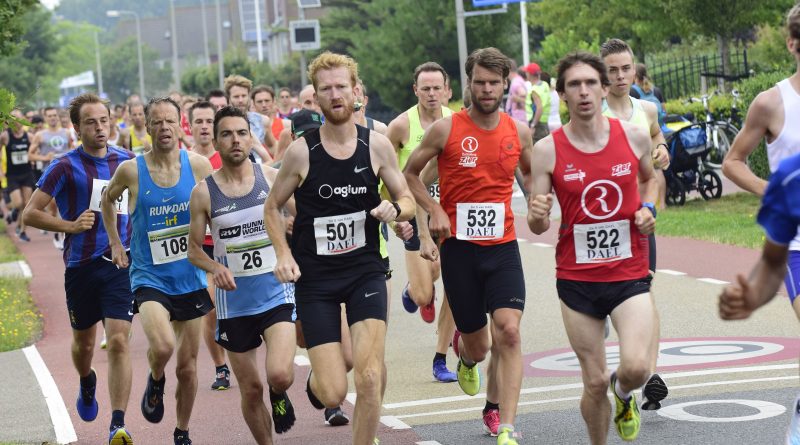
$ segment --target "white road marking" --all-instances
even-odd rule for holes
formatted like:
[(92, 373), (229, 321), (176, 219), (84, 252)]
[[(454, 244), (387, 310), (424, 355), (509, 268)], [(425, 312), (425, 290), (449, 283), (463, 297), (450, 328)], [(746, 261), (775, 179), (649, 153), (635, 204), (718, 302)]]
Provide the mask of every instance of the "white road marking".
[(405, 423), (395, 416), (380, 416), (380, 422), (386, 426), (396, 430), (406, 429), (410, 429), (411, 427)]
[(23, 277), (28, 278), (32, 278), (32, 272), (29, 266), (26, 261), (22, 260), (19, 260), (18, 263), (19, 267), (22, 271)]
[(697, 281), (705, 282), (706, 283), (723, 285), (725, 284), (729, 284), (729, 282), (712, 278), (698, 278)]
[[(658, 373), (661, 377), (668, 381), (672, 379), (710, 375), (720, 375), (740, 373), (785, 370), (798, 369), (798, 364), (786, 364), (731, 368), (711, 369), (670, 373)], [(475, 396), (462, 395), (409, 401), (404, 402), (388, 403), (383, 405), (383, 409), (395, 409), (437, 404), (469, 400), (479, 398), (485, 398), (486, 393), (480, 393)], [(519, 394), (530, 394), (575, 389), (580, 389), (583, 387), (582, 383), (573, 383), (539, 387), (523, 388)], [(669, 385), (670, 389), (688, 387), (694, 386), (677, 386)], [(782, 377), (777, 379), (785, 379)]]
[(686, 273), (678, 271), (667, 269), (656, 269), (656, 273), (661, 273), (669, 275), (682, 276), (687, 275)]
[(347, 394), (346, 399), (350, 404), (355, 405), (356, 401), (356, 393), (352, 392)]
[[(764, 419), (781, 415), (787, 410), (784, 406), (771, 402), (755, 400), (729, 399), (721, 400), (702, 400), (687, 402), (666, 406), (657, 412), (660, 415), (674, 420), (695, 422), (718, 423), (740, 422)], [(758, 413), (753, 415), (730, 417), (708, 417), (692, 414), (684, 410), (691, 406), (712, 405), (710, 404), (737, 404), (746, 406), (757, 409)]]
[(294, 361), (295, 365), (303, 367), (306, 366), (310, 366), (310, 363), (309, 358), (303, 355), (297, 355), (294, 357)]
[(440, 442), (436, 441), (422, 441), (420, 442), (416, 442), (416, 444), (414, 445), (442, 445)]
[(62, 444), (72, 443), (77, 441), (77, 436), (66, 407), (55, 382), (51, 374), (35, 346), (35, 344), (22, 349), (32, 369), (44, 396), (50, 414), (54, 429), (57, 443)]

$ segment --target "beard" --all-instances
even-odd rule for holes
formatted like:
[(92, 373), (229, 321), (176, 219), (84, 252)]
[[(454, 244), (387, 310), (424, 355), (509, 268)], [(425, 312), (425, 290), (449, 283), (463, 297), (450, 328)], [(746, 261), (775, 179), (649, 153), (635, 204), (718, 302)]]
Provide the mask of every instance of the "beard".
[(335, 111), (332, 106), (327, 106), (320, 104), (321, 111), (325, 118), (326, 122), (329, 122), (334, 125), (340, 125), (346, 123), (352, 118), (354, 111), (353, 104), (343, 103), (344, 106), (340, 109)]
[(240, 154), (233, 154), (229, 152), (226, 153), (220, 152), (220, 157), (224, 164), (236, 167), (240, 165), (249, 160), (249, 156), (243, 152)]
[(498, 110), (500, 106), (500, 100), (496, 98), (494, 104), (489, 106), (485, 106), (481, 103), (480, 98), (476, 98), (473, 94), (472, 106), (478, 111), (483, 114), (491, 114)]

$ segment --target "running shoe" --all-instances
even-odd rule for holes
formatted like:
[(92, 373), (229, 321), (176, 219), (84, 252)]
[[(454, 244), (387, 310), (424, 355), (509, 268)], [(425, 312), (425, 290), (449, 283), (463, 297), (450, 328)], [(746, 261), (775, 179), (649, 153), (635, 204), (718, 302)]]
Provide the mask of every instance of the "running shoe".
[(133, 445), (133, 440), (130, 434), (124, 426), (114, 428), (110, 431), (109, 440), (109, 445)]
[(272, 417), (275, 431), (279, 434), (289, 431), (294, 424), (296, 419), (293, 407), (286, 391), (279, 395), (275, 395), (270, 391), (269, 391), (272, 408)]
[(483, 424), (484, 432), (488, 434), (493, 437), (498, 435), (498, 429), (500, 424), (499, 409), (490, 409), (483, 413)]
[(10, 214), (11, 220), (11, 222), (15, 222), (18, 221), (19, 211), (19, 210), (15, 208), (15, 209), (12, 210)]
[[(165, 382), (165, 376), (158, 382), (154, 380), (151, 373), (149, 371), (146, 388), (141, 403), (141, 411), (146, 420), (152, 423), (157, 423), (162, 420), (164, 413), (164, 405), (163, 398)], [(178, 443), (176, 437), (176, 444)]]
[(417, 305), (411, 298), (408, 291), (409, 283), (406, 283), (401, 295), (401, 299), (405, 310), (410, 313), (415, 313), (419, 307)]
[(19, 235), (21, 232), (21, 227), (18, 225), (17, 224), (14, 230), (16, 235)]
[(641, 407), (642, 410), (657, 410), (661, 408), (661, 401), (667, 397), (668, 393), (668, 389), (662, 378), (657, 374), (653, 374), (645, 385), (642, 391), (642, 397), (643, 399)]
[(479, 370), (477, 364), (476, 364), (471, 367), (467, 367), (460, 359), (457, 368), (457, 377), (459, 385), (466, 395), (475, 396), (480, 391), (481, 383), (481, 379)]
[(219, 370), (216, 374), (216, 378), (215, 382), (211, 384), (211, 389), (221, 391), (226, 390), (230, 388), (230, 372), (227, 365)]
[(458, 341), (461, 335), (460, 333), (461, 332), (456, 329), (454, 333), (453, 339), (451, 345), (455, 354), (455, 355), (460, 357), (459, 352), (459, 350)]
[[(96, 419), (99, 409), (97, 401), (95, 397), (96, 386), (96, 385), (89, 388), (79, 385), (79, 392), (76, 404), (77, 411), (80, 417), (83, 421), (90, 422)], [(96, 380), (96, 373), (94, 369), (91, 369), (91, 373), (95, 375), (95, 382)]]
[(20, 232), (18, 236), (20, 240), (25, 242), (29, 242), (31, 241), (28, 235), (24, 232)]
[(325, 408), (324, 404), (314, 395), (310, 387), (310, 381), (313, 370), (309, 372), (307, 381), (306, 390), (308, 398), (310, 402), (316, 409), (321, 410)]
[(518, 445), (516, 438), (516, 433), (512, 430), (508, 428), (503, 428), (497, 436), (497, 445)]
[(174, 445), (192, 445), (192, 442), (190, 438), (189, 439), (188, 430), (184, 436), (184, 434), (174, 435)]
[(608, 316), (605, 318), (604, 335), (604, 339), (606, 339), (609, 337), (610, 331), (610, 319)]
[(786, 434), (786, 438), (785, 445), (800, 445), (800, 397), (795, 402), (794, 411), (791, 415), (791, 419), (789, 427)]
[(102, 341), (101, 339), (100, 346), (100, 348), (104, 350), (107, 349), (107, 338), (104, 330)]
[(64, 250), (64, 237), (63, 235), (59, 233), (55, 233), (54, 235), (53, 242), (54, 247), (59, 250)]
[(626, 401), (622, 400), (616, 393), (615, 386), (617, 380), (616, 373), (612, 373), (610, 381), (611, 390), (614, 395), (615, 403), (615, 414), (614, 421), (618, 433), (621, 439), (625, 441), (633, 441), (638, 437), (640, 426), (640, 415), (634, 394)]
[(326, 408), (324, 411), (325, 422), (331, 426), (342, 426), (348, 424), (350, 420), (349, 418), (340, 406), (335, 408)]
[(433, 363), (433, 367), (432, 369), (435, 380), (439, 382), (446, 383), (454, 382), (458, 380), (458, 378), (456, 374), (448, 369), (446, 365), (446, 361), (443, 359), (436, 359)]
[(430, 303), (420, 307), (420, 314), (422, 319), (427, 323), (434, 323), (436, 315), (435, 300), (435, 296), (432, 298)]

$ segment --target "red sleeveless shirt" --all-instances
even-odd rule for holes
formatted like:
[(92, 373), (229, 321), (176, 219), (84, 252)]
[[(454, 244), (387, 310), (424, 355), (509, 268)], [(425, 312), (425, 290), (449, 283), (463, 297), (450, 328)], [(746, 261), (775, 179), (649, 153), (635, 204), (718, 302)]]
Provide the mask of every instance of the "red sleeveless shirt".
[(558, 244), (556, 248), (556, 278), (572, 280), (596, 282), (608, 282), (639, 279), (648, 275), (648, 237), (640, 233), (634, 223), (634, 214), (641, 206), (637, 177), (639, 160), (630, 145), (621, 124), (617, 119), (609, 118), (610, 131), (607, 145), (598, 152), (588, 153), (579, 150), (571, 144), (562, 128), (553, 132), (556, 157), (555, 165), (552, 175), (552, 182), (562, 213)]
[(481, 245), (495, 245), (515, 240), (514, 216), (511, 207), (512, 189), (521, 150), (516, 124), (507, 114), (501, 112), (499, 125), (494, 130), (485, 130), (477, 126), (468, 115), (466, 109), (452, 115), (452, 128), (444, 148), (438, 159), (440, 194), (440, 203), (450, 219), (452, 236)]

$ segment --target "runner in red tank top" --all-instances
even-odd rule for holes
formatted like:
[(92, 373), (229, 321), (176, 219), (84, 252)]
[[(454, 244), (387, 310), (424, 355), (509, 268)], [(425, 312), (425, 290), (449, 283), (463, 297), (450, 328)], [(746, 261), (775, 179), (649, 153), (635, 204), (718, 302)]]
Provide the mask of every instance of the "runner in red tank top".
[[(530, 229), (538, 234), (548, 230), (553, 188), (563, 211), (556, 252), (557, 268), (557, 289), (568, 336), (581, 364), (584, 390), (580, 406), (592, 443), (606, 443), (609, 419), (607, 387), (610, 383), (616, 402), (615, 424), (622, 440), (633, 440), (638, 436), (640, 419), (633, 390), (642, 386), (650, 376), (649, 359), (651, 354), (654, 317), (654, 308), (649, 292), (647, 236), (655, 230), (655, 214), (652, 208), (641, 204), (642, 200), (653, 203), (656, 193), (656, 182), (652, 165), (650, 136), (642, 128), (602, 116), (601, 104), (609, 85), (605, 66), (598, 56), (578, 52), (559, 61), (557, 90), (569, 108), (570, 122), (534, 146), (531, 166), (533, 182), (528, 218)], [(604, 338), (604, 320), (609, 313), (619, 336), (620, 364), (609, 380), (606, 364)], [(641, 199), (637, 183), (637, 175), (642, 182)]]
[[(192, 105), (189, 110), (189, 120), (191, 124), (191, 133), (195, 144), (190, 150), (208, 158), (215, 172), (223, 165), (218, 151), (216, 151), (212, 141), (214, 124), (215, 108), (211, 102), (201, 101)], [(211, 385), (211, 389), (218, 390), (227, 390), (230, 386), (230, 371), (225, 359), (225, 350), (215, 341), (216, 323), (216, 309), (214, 308), (203, 317), (203, 338), (215, 366), (215, 380)], [(204, 252), (213, 260), (213, 241), (210, 233), (207, 229), (206, 237), (203, 246)], [(215, 296), (215, 289), (212, 274), (207, 274), (208, 288), (209, 295)]]
[[(492, 316), (494, 339), (489, 367), (487, 401), (483, 416), (499, 414), (499, 428), (491, 433), (498, 435), (498, 443), (516, 444), (513, 426), (520, 389), (522, 372), (519, 326), (525, 299), (525, 286), (510, 205), (515, 170), (518, 164), (525, 175), (529, 175), (531, 142), (531, 134), (527, 126), (498, 111), (512, 61), (495, 48), (475, 50), (467, 60), (465, 68), (473, 101), (471, 108), (435, 122), (428, 129), (420, 145), (414, 150), (406, 164), (405, 175), (417, 202), (430, 214), (430, 233), (441, 240), (441, 269), (444, 286), (461, 339), (459, 343), (460, 360), (457, 368), (458, 382), (466, 394), (475, 395), (480, 391), (480, 376), (476, 364), (484, 360), (490, 348), (486, 312)], [(438, 157), (441, 205), (432, 198), (420, 178), (420, 172), (433, 157)], [(435, 260), (438, 253), (434, 246), (428, 245), (420, 249), (428, 259)], [(424, 244), (432, 242), (427, 238), (420, 241)], [(493, 374), (502, 369), (502, 376)]]

